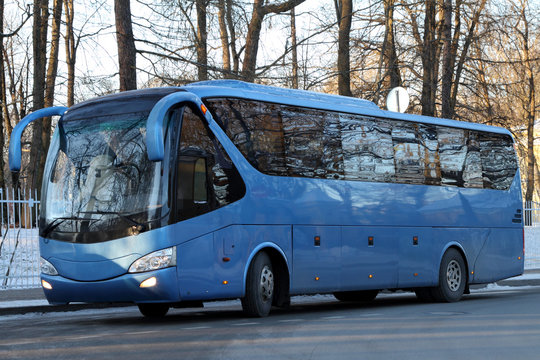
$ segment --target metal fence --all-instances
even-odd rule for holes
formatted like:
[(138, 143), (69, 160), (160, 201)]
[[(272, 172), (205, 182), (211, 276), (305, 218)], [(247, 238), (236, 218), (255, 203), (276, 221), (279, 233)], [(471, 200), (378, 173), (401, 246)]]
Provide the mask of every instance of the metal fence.
[(0, 189), (0, 216), (1, 222), (0, 233), (0, 290), (31, 288), (39, 287), (39, 248), (38, 227), (39, 201), (36, 201), (38, 191), (29, 191), (10, 189)]
[(525, 226), (540, 226), (540, 203), (538, 202), (530, 201), (526, 201), (524, 204), (524, 222)]

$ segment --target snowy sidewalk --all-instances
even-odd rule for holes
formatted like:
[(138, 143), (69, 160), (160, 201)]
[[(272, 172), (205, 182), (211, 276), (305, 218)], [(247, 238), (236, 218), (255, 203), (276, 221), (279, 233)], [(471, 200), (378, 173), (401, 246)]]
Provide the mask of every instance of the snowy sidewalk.
[(91, 304), (78, 303), (66, 305), (50, 305), (47, 301), (41, 288), (36, 289), (14, 290), (0, 290), (0, 316), (4, 315), (21, 314), (36, 312), (57, 312), (74, 311), (86, 309), (98, 309), (112, 307), (117, 307), (134, 306), (134, 304), (126, 303), (117, 303), (113, 304), (109, 303)]

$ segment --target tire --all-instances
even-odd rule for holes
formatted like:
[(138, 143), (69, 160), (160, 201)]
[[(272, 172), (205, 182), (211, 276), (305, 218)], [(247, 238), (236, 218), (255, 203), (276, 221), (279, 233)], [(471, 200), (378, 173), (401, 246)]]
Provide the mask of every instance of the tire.
[(169, 309), (169, 305), (168, 304), (156, 303), (139, 303), (141, 304), (137, 304), (140, 312), (142, 312), (140, 313), (146, 317), (155, 318), (157, 318), (164, 317), (167, 313)]
[(460, 252), (453, 248), (449, 248), (445, 253), (441, 261), (439, 272), (439, 285), (431, 290), (432, 295), (435, 301), (442, 302), (456, 302), (460, 300), (464, 293), (467, 282), (467, 272), (464, 260)]
[(379, 290), (366, 290), (362, 291), (355, 291), (337, 292), (333, 294), (338, 300), (346, 302), (369, 302), (375, 299), (379, 292)]
[(253, 317), (264, 317), (268, 315), (271, 309), (275, 292), (274, 274), (272, 264), (268, 256), (265, 252), (261, 252), (255, 256), (249, 268), (246, 281), (246, 290), (245, 297), (241, 300), (243, 309), (246, 315)]

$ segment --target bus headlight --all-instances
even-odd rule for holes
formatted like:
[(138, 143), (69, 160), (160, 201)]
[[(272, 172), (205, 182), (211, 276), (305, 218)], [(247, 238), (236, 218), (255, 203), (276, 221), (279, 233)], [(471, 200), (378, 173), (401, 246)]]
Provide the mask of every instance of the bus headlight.
[(40, 258), (40, 270), (42, 274), (47, 275), (58, 275), (58, 273), (54, 266), (49, 262), (48, 261), (41, 257)]
[(164, 268), (174, 266), (176, 265), (176, 247), (172, 247), (153, 252), (142, 257), (138, 259), (132, 263), (129, 269), (129, 273), (136, 273), (150, 271)]

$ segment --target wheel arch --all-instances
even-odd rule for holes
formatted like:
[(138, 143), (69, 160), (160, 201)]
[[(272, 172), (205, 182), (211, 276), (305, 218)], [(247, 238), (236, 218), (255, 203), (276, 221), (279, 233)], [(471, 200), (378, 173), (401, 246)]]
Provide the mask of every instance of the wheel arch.
[(251, 252), (247, 259), (243, 274), (242, 293), (243, 298), (246, 294), (246, 282), (248, 273), (255, 256), (261, 252), (265, 252), (269, 257), (272, 263), (274, 274), (276, 277), (277, 288), (275, 290), (274, 305), (279, 306), (284, 306), (288, 305), (290, 297), (290, 268), (289, 263), (285, 254), (281, 248), (275, 244), (270, 242), (264, 242), (255, 247)]

